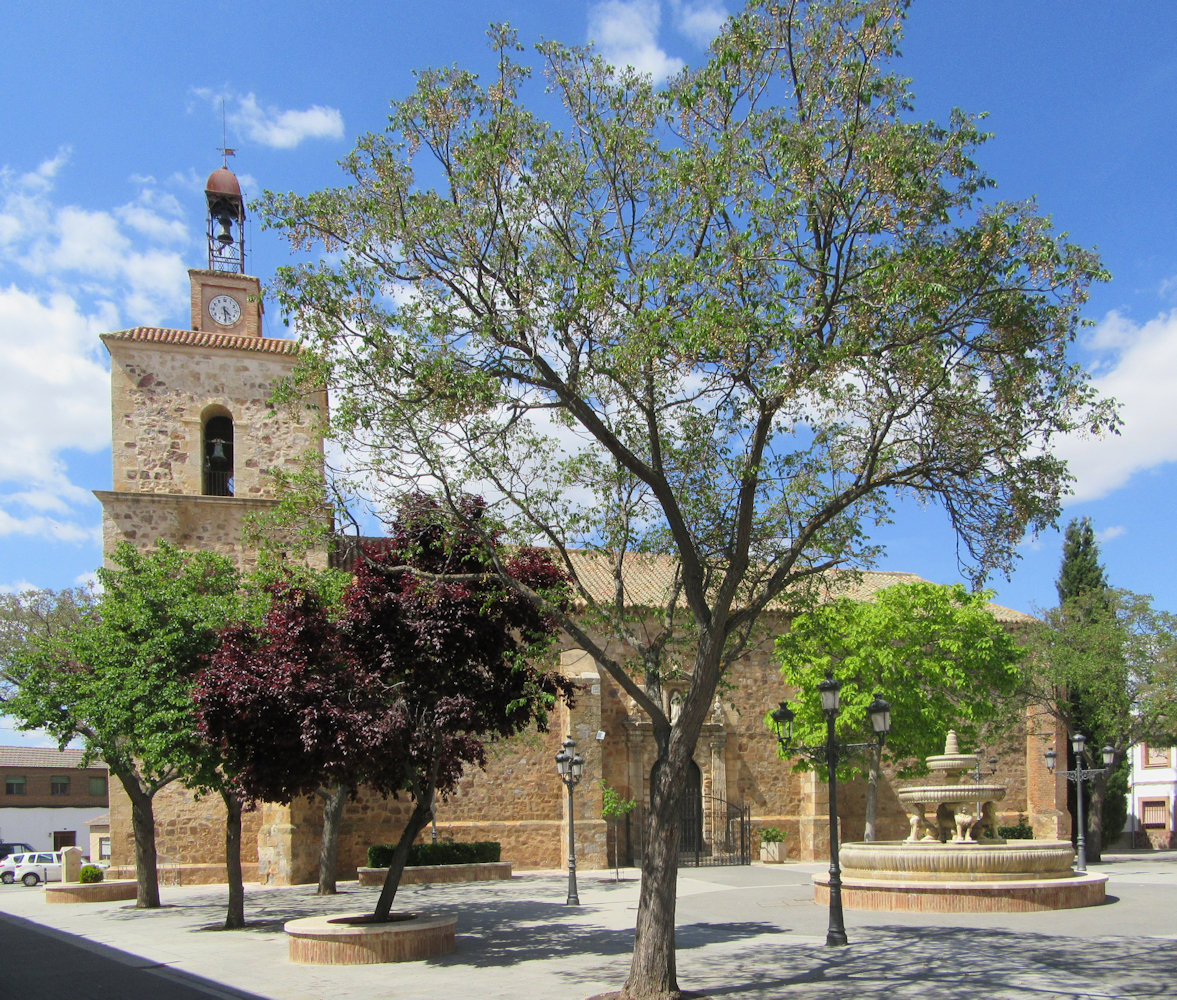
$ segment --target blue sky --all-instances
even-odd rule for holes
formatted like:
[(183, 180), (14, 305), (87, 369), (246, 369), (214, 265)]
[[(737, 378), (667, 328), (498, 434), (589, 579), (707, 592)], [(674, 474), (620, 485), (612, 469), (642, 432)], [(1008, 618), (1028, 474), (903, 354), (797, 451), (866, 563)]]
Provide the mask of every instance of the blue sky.
[[(220, 162), (222, 97), (235, 169), (249, 197), (265, 188), (307, 191), (340, 182), (338, 163), (359, 133), (384, 127), (389, 100), (409, 92), (414, 68), (451, 63), (488, 70), (485, 28), (492, 21), (511, 21), (526, 43), (549, 37), (576, 44), (595, 38), (610, 58), (661, 75), (697, 61), (734, 0), (635, 0), (631, 2), (396, 0), (329, 5), (296, 0), (188, 5), (131, 0), (115, 4), (11, 3), (6, 13), (0, 184), (0, 438), (0, 588), (64, 587), (84, 578), (100, 561), (100, 507), (89, 491), (110, 488), (108, 365), (98, 334), (138, 324), (187, 326), (187, 267), (204, 266), (202, 182)], [(1177, 289), (1177, 199), (1173, 197), (1177, 118), (1177, 5), (1048, 0), (917, 0), (912, 8), (900, 71), (912, 78), (918, 117), (944, 119), (953, 106), (987, 113), (994, 139), (981, 150), (981, 162), (1006, 200), (1034, 197), (1077, 242), (1098, 246), (1114, 280), (1095, 289), (1086, 313), (1093, 324), (1074, 353), (1121, 402), (1125, 426), (1119, 438), (1065, 444), (1078, 483), (1062, 517), (1091, 516), (1112, 584), (1155, 595), (1158, 606), (1177, 612), (1177, 585), (1169, 568), (1177, 543)], [(939, 511), (910, 509), (883, 536), (890, 549), (884, 565), (944, 583), (959, 579), (953, 540)], [(1026, 541), (1012, 581), (994, 580), (1000, 603), (1026, 610), (1053, 605), (1061, 542), (1052, 533)], [(266, 280), (287, 255), (276, 234), (251, 231), (249, 270)]]

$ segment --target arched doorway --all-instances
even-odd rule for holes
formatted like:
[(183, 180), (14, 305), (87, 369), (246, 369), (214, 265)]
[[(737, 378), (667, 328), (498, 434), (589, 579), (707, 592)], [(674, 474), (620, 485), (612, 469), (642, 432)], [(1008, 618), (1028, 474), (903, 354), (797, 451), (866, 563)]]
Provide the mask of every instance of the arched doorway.
[[(698, 853), (704, 850), (703, 825), (702, 777), (700, 767), (692, 759), (688, 764), (683, 794), (679, 804), (680, 854)], [(651, 771), (650, 785), (652, 794), (660, 762), (658, 760)]]

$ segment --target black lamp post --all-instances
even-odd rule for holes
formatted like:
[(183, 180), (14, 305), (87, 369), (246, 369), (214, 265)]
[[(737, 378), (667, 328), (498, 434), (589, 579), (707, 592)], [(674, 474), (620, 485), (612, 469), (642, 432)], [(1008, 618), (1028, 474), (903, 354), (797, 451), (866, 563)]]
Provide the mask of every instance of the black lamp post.
[(813, 747), (792, 743), (792, 725), (796, 714), (783, 702), (770, 716), (778, 727), (778, 740), (783, 753), (800, 755), (826, 766), (828, 775), (830, 842), (829, 890), (830, 895), (827, 946), (840, 946), (848, 944), (843, 920), (839, 852), (836, 768), (841, 757), (860, 752), (876, 745), (881, 748), (890, 729), (890, 704), (877, 692), (868, 710), (877, 743), (840, 744), (835, 738), (835, 721), (839, 711), (840, 683), (828, 671), (825, 678), (818, 685), (823, 712), (826, 718), (827, 730), (825, 745)]
[(569, 854), (568, 865), (568, 888), (566, 905), (579, 905), (576, 878), (573, 790), (583, 776), (584, 759), (575, 753), (576, 741), (570, 736), (562, 742), (562, 748), (555, 757), (558, 773), (567, 790), (568, 798), (568, 850)]
[[(1091, 780), (1108, 771), (1115, 762), (1115, 749), (1108, 745), (1100, 750), (1105, 767), (1099, 768), (1085, 767), (1086, 759), (1086, 737), (1080, 733), (1074, 733), (1071, 738), (1076, 765), (1075, 769), (1061, 770), (1056, 773), (1076, 783), (1076, 798), (1077, 848), (1076, 871), (1086, 873), (1086, 856), (1085, 825), (1083, 799), (1083, 782)], [(1051, 774), (1055, 773), (1057, 754), (1051, 747), (1045, 753), (1046, 764)]]

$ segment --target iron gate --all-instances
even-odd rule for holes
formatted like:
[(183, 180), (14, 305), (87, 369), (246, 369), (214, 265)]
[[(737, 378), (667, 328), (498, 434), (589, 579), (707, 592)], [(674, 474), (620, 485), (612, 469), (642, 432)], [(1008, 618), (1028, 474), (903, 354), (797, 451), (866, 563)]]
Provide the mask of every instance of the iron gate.
[[(692, 794), (690, 784), (680, 803), (678, 818), (680, 833), (679, 867), (697, 867), (751, 865), (750, 808), (742, 804), (732, 803), (717, 797)], [(646, 808), (639, 805), (626, 816), (626, 831), (629, 850), (628, 864), (641, 866), (646, 825)]]

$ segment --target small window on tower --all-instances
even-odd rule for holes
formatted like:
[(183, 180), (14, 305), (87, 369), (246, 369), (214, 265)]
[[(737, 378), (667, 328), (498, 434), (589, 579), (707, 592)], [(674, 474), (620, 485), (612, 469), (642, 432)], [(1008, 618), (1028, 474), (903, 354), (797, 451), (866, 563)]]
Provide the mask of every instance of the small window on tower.
[(203, 438), (203, 495), (233, 497), (233, 422), (231, 417), (224, 415), (211, 416), (205, 423)]

